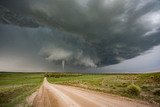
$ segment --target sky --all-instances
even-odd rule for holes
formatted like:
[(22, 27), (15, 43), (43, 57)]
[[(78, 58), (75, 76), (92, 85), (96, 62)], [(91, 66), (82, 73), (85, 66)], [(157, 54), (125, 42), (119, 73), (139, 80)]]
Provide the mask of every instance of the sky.
[(44, 0), (1, 0), (0, 3), (0, 71), (55, 71), (62, 72), (62, 61), (66, 71), (73, 71), (78, 72), (82, 71), (87, 72), (87, 71), (92, 72), (141, 72), (156, 71), (160, 70), (160, 48), (160, 0)]
[(160, 57), (159, 59), (160, 51), (160, 46), (157, 46), (152, 49), (143, 53), (141, 53), (143, 54), (138, 56), (134, 58), (133, 58), (123, 61), (120, 63), (116, 64), (103, 67), (102, 67), (95, 69), (87, 69), (88, 72), (94, 72), (92, 71), (99, 73), (106, 73), (107, 70), (107, 73), (116, 73), (121, 72), (128, 73), (132, 72), (133, 73), (142, 73), (146, 72), (144, 73), (153, 72), (159, 72), (160, 68)]

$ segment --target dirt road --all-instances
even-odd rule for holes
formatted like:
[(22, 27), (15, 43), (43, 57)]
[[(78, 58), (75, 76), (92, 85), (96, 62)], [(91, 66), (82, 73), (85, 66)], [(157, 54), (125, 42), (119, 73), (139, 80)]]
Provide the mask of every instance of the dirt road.
[[(121, 97), (117, 97), (110, 95), (96, 92), (85, 90), (79, 88), (67, 86), (58, 85), (50, 84), (45, 77), (43, 84), (39, 90), (36, 94), (34, 93), (31, 98), (34, 101), (31, 103), (33, 107), (157, 107), (154, 105), (142, 103), (141, 103), (134, 101), (127, 100)], [(36, 97), (33, 97), (34, 96)]]

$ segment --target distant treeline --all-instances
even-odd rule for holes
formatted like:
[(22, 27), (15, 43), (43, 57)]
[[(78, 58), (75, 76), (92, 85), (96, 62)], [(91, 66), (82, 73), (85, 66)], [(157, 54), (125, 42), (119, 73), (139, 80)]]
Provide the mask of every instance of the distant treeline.
[(47, 77), (52, 77), (56, 78), (65, 77), (73, 77), (82, 76), (82, 74), (74, 73), (66, 73), (54, 72), (55, 73), (48, 72), (50, 73), (45, 73), (44, 76)]

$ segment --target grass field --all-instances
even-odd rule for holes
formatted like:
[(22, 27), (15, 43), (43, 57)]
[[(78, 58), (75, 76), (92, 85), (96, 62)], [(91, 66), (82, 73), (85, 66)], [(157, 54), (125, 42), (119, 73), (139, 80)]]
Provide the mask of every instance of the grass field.
[(56, 73), (50, 73), (45, 75), (47, 78), (48, 76), (48, 81), (52, 83), (68, 85), (80, 87), (93, 90), (109, 93), (115, 94), (119, 94), (118, 95), (132, 98), (137, 99), (146, 100), (153, 103), (160, 103), (160, 73), (142, 74), (101, 74), (74, 74), (68, 75), (70, 74), (61, 74), (61, 77), (55, 75), (59, 75)]
[(12, 107), (18, 104), (24, 104), (25, 106), (25, 98), (36, 90), (41, 84), (43, 80), (44, 75), (41, 73), (0, 73), (0, 107)]
[(146, 100), (150, 102), (159, 103), (160, 103), (160, 73), (142, 74), (85, 74), (65, 73), (45, 73), (47, 74), (41, 73), (0, 73), (0, 107), (11, 107), (15, 105), (20, 103), (25, 104), (25, 98), (35, 91), (37, 89), (38, 89), (42, 82), (44, 77), (47, 77), (48, 81), (51, 83), (68, 85), (80, 87), (92, 90), (94, 90), (102, 92), (109, 93), (132, 98), (137, 99)]

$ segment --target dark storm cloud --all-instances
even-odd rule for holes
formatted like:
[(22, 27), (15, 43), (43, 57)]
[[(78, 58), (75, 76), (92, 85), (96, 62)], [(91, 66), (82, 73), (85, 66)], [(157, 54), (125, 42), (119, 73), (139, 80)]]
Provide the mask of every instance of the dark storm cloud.
[(64, 59), (70, 65), (82, 65), (95, 67), (118, 63), (123, 60), (128, 59), (134, 57), (156, 45), (160, 44), (160, 35), (159, 31), (160, 27), (160, 0), (1, 0), (0, 4), (20, 14), (30, 15), (38, 20), (42, 24), (46, 27), (42, 30), (33, 31), (32, 39), (34, 38), (37, 43), (36, 49), (40, 51), (36, 52), (47, 60), (59, 63)]
[[(9, 53), (14, 55), (17, 54), (21, 56), (26, 55), (37, 58), (40, 56), (47, 60), (48, 61), (53, 63), (57, 65), (61, 64), (61, 61), (64, 60), (66, 61), (68, 65), (77, 65), (89, 67), (92, 66), (92, 67), (96, 66), (94, 62), (96, 62), (96, 58), (92, 59), (88, 55), (83, 52), (82, 47), (86, 47), (82, 45), (84, 45), (85, 44), (83, 38), (78, 37), (73, 34), (65, 32), (60, 32), (60, 31), (56, 29), (52, 29), (44, 27), (33, 28), (21, 27), (10, 25), (2, 25), (4, 24), (0, 25), (1, 35), (2, 35), (0, 40), (1, 54), (4, 53)], [(37, 56), (37, 57), (34, 56), (38, 55)]]

